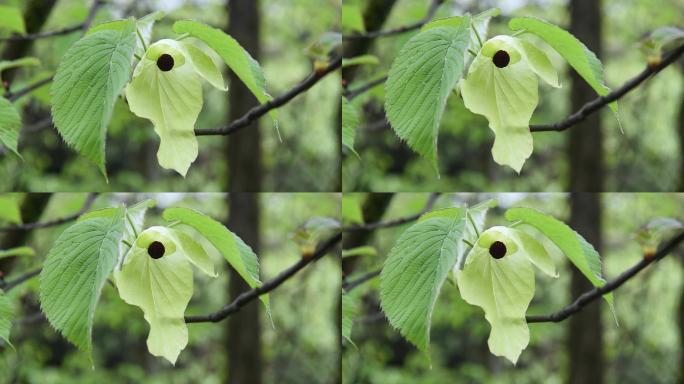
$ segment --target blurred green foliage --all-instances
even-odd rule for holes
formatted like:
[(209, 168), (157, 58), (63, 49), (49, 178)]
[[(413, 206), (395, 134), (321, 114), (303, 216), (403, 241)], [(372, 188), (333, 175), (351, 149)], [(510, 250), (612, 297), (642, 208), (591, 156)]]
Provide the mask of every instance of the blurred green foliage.
[[(466, 110), (460, 97), (454, 93), (449, 99), (441, 122), (438, 148), (441, 178), (437, 178), (429, 163), (410, 150), (385, 123), (383, 86), (379, 86), (352, 101), (362, 111), (355, 147), (361, 159), (350, 153), (345, 154), (343, 162), (343, 186), (346, 191), (564, 191), (570, 185), (567, 152), (568, 133), (534, 133), (534, 153), (524, 166), (520, 177), (511, 170), (495, 164), (490, 153), (494, 137), (485, 119)], [(601, 112), (605, 143), (605, 191), (670, 191), (679, 189), (681, 174), (680, 166), (683, 150), (679, 146), (678, 128), (681, 102), (684, 92), (682, 66), (672, 65), (637, 89), (620, 100), (620, 113), (625, 133), (621, 134), (618, 126), (608, 107)], [(636, 75), (646, 66), (647, 59), (639, 50), (639, 41), (645, 34), (663, 26), (682, 26), (683, 0), (654, 1), (650, 0), (603, 0), (603, 60), (608, 85), (615, 88)], [(475, 1), (448, 0), (438, 9), (437, 18), (467, 12), (476, 13), (492, 7), (501, 7), (502, 15), (491, 20), (489, 36), (512, 33), (506, 28), (510, 18), (520, 16), (536, 16), (567, 28), (569, 20), (568, 0), (529, 1), (525, 0), (506, 1), (496, 0)], [(540, 103), (532, 119), (532, 124), (557, 122), (570, 114), (570, 69), (560, 56), (551, 49), (545, 49), (558, 69), (563, 87), (560, 91), (545, 84), (540, 84)], [(352, 88), (387, 73), (398, 51), (416, 32), (375, 39), (370, 52), (380, 58), (381, 66), (365, 66), (348, 86)], [(430, 2), (419, 0), (397, 0), (383, 28), (407, 25), (423, 18)], [(350, 0), (346, 2), (364, 7), (368, 0)]]
[[(109, 184), (99, 175), (96, 167), (67, 147), (53, 128), (36, 126), (36, 122), (42, 121), (49, 116), (49, 86), (45, 86), (18, 101), (24, 112), (20, 148), (24, 161), (8, 153), (0, 153), (0, 191), (220, 191), (225, 190), (229, 176), (225, 143), (228, 138), (221, 136), (210, 136), (199, 138), (200, 153), (185, 179), (157, 165), (156, 154), (159, 140), (149, 122), (133, 115), (122, 100), (118, 101), (108, 130), (107, 145), (107, 166), (109, 173)], [(261, 119), (264, 191), (328, 191), (337, 189), (340, 162), (338, 110), (340, 83), (339, 74), (333, 73), (309, 90), (278, 110), (282, 143), (268, 118)], [(261, 48), (260, 62), (264, 70), (269, 92), (277, 97), (311, 73), (312, 63), (305, 50), (325, 32), (337, 30), (339, 23), (341, 0), (262, 0), (260, 4)], [(225, 29), (228, 18), (225, 1), (218, 0), (165, 2), (149, 0), (139, 1), (128, 0), (107, 3), (97, 14), (94, 24), (110, 20), (131, 16), (141, 17), (156, 10), (162, 10), (168, 14), (154, 27), (153, 40), (175, 36), (171, 28), (175, 20), (192, 19)], [(78, 33), (35, 41), (31, 55), (39, 58), (43, 66), (22, 69), (11, 88), (18, 89), (27, 84), (46, 77), (53, 73), (65, 51), (78, 39)], [(226, 94), (207, 86), (204, 90), (205, 104), (196, 124), (196, 128), (213, 128), (227, 124), (229, 107)], [(85, 19), (91, 2), (79, 0), (59, 0), (55, 6), (43, 30), (50, 31), (80, 23)], [(21, 7), (25, 2), (18, 0), (9, 0)], [(311, 9), (316, 9), (316, 17), (311, 17)]]
[[(71, 345), (41, 318), (37, 294), (39, 280), (35, 278), (9, 292), (15, 304), (15, 321), (10, 338), (17, 350), (0, 347), (0, 383), (91, 383), (96, 382), (119, 383), (222, 383), (227, 373), (225, 338), (226, 322), (189, 324), (189, 343), (174, 367), (165, 360), (150, 355), (145, 342), (149, 329), (139, 309), (126, 304), (110, 284), (104, 287), (95, 315), (93, 337), (95, 369), (91, 369), (87, 356)], [(339, 260), (327, 256), (303, 270), (270, 293), (274, 328), (257, 301), (249, 305), (259, 305), (264, 383), (326, 383), (337, 374), (339, 363), (339, 328), (337, 322), (340, 285)], [(269, 280), (300, 259), (299, 245), (290, 238), (298, 227), (313, 217), (339, 218), (340, 197), (335, 194), (261, 194), (259, 198), (261, 219), (261, 251), (259, 255), (262, 279)], [(145, 227), (165, 223), (160, 215), (163, 209), (170, 206), (195, 208), (223, 221), (229, 216), (227, 204), (228, 195), (215, 193), (203, 194), (140, 194), (106, 194), (98, 197), (93, 209), (124, 203), (131, 204), (147, 198), (157, 199), (157, 207), (148, 212)], [(215, 279), (195, 273), (195, 292), (186, 313), (190, 315), (206, 314), (220, 308), (232, 299), (228, 296), (228, 264), (217, 259), (219, 277)], [(39, 266), (58, 235), (66, 228), (67, 224), (57, 227), (35, 230), (27, 244), (35, 248), (37, 257), (17, 258), (8, 280)], [(54, 194), (42, 216), (46, 219), (66, 216), (79, 210), (86, 196), (74, 194)]]
[[(362, 304), (353, 326), (352, 337), (357, 349), (345, 342), (343, 348), (343, 383), (391, 384), (396, 383), (561, 383), (567, 380), (568, 354), (566, 348), (568, 322), (530, 324), (531, 341), (515, 367), (503, 358), (490, 354), (487, 343), (490, 328), (479, 308), (469, 305), (461, 299), (457, 287), (447, 281), (443, 287), (432, 318), (430, 353), (432, 368), (423, 353), (403, 339), (400, 334), (389, 325), (379, 307), (379, 279), (376, 278), (352, 291)], [(683, 297), (684, 273), (680, 250), (648, 268), (614, 292), (616, 312), (620, 325), (616, 325), (607, 305), (601, 302), (606, 363), (607, 383), (674, 383), (680, 369), (679, 358), (684, 346), (680, 344), (678, 318), (684, 308), (679, 305)], [(602, 194), (603, 232), (602, 259), (606, 278), (611, 279), (638, 262), (644, 256), (636, 234), (640, 228), (656, 217), (671, 217), (684, 220), (684, 194)], [(506, 209), (517, 206), (537, 208), (567, 222), (569, 211), (567, 194), (535, 194), (513, 193), (491, 194), (442, 194), (434, 208), (472, 204), (491, 198), (499, 200), (499, 207), (491, 209), (485, 227), (508, 223), (502, 216)], [(555, 261), (561, 277), (552, 279), (540, 272), (536, 273), (536, 293), (527, 314), (549, 314), (570, 303), (569, 291), (571, 263), (562, 258)], [(350, 279), (381, 267), (390, 248), (407, 226), (376, 230), (369, 244), (377, 248), (380, 256), (360, 258)], [(429, 194), (402, 193), (394, 196), (383, 220), (411, 215), (421, 210)]]

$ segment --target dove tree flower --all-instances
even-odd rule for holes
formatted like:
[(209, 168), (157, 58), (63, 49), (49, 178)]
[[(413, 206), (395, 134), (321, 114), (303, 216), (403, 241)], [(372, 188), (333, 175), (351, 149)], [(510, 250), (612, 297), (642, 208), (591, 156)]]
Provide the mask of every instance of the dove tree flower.
[[(488, 345), (493, 354), (503, 356), (515, 364), (522, 351), (527, 347), (530, 336), (525, 316), (535, 291), (534, 266), (550, 277), (558, 277), (551, 255), (565, 255), (595, 287), (606, 284), (601, 275), (601, 265), (598, 253), (586, 240), (564, 223), (548, 215), (530, 208), (510, 208), (505, 216), (512, 224), (508, 226), (496, 226), (483, 231), (487, 210), (497, 204), (491, 200), (471, 207), (453, 207), (435, 210), (424, 214), (411, 226), (402, 233), (390, 252), (381, 272), (380, 295), (381, 306), (390, 323), (408, 340), (429, 356), (430, 326), (433, 311), (446, 279), (455, 279), (462, 298), (467, 302), (482, 308), (491, 327)], [(612, 309), (613, 297), (610, 293), (603, 296)]]

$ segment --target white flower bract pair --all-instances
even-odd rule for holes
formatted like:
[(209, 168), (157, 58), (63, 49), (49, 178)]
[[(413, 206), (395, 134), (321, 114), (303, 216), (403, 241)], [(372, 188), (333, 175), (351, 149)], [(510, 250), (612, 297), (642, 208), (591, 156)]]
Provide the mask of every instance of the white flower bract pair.
[(467, 75), (460, 88), (465, 105), (471, 112), (485, 116), (496, 136), (492, 150), (493, 159), (499, 164), (509, 166), (519, 173), (526, 159), (530, 157), (533, 150), (533, 141), (529, 126), (529, 122), (538, 102), (538, 76), (554, 87), (560, 87), (557, 73), (546, 54), (528, 41), (514, 37), (502, 35), (493, 38), (484, 43), (480, 51), (470, 67)]

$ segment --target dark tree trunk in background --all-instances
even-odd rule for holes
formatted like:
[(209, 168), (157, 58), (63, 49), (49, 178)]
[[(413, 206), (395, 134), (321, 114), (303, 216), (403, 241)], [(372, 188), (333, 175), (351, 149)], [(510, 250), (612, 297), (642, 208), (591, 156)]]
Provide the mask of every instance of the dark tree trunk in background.
[[(603, 188), (603, 141), (599, 114), (594, 114), (569, 131), (569, 148), (570, 172), (571, 210), (570, 225), (577, 231), (600, 252), (601, 244), (601, 203), (599, 194), (586, 192), (601, 192)], [(600, 301), (596, 301), (569, 319), (568, 347), (569, 351), (569, 384), (595, 383), (602, 384), (604, 379), (603, 330), (601, 320)], [(570, 31), (600, 57), (602, 52), (601, 35), (601, 2), (594, 0), (570, 0), (571, 20)], [(572, 110), (577, 110), (582, 105), (595, 97), (595, 93), (573, 70), (571, 92)], [(571, 283), (571, 294), (574, 299), (585, 291), (593, 288), (590, 283), (573, 265)]]
[[(679, 119), (678, 134), (679, 138), (680, 158), (680, 171), (679, 187), (677, 191), (684, 192), (684, 93), (681, 97), (681, 102), (679, 110)], [(684, 61), (680, 61), (680, 68), (683, 80), (684, 80)]]
[[(41, 193), (39, 194), (26, 194), (24, 199), (21, 204), (20, 210), (23, 223), (35, 222), (39, 220), (52, 195)], [(0, 239), (0, 249), (8, 249), (20, 246), (24, 246), (32, 231), (22, 230), (16, 230), (4, 233)], [(5, 275), (10, 272), (14, 263), (15, 257), (0, 259), (0, 270)]]
[[(30, 0), (26, 6), (24, 15), (26, 30), (28, 34), (39, 32), (42, 28), (57, 0)], [(10, 60), (20, 58), (26, 56), (29, 52), (33, 44), (33, 40), (18, 40), (5, 43), (6, 45), (2, 53), (3, 60)], [(3, 80), (11, 83), (14, 77), (15, 69), (11, 69), (3, 72)]]
[[(262, 379), (261, 331), (259, 317), (260, 301), (254, 301), (229, 318), (227, 323), (228, 373), (227, 383), (234, 384), (251, 383), (260, 384)], [(230, 136), (226, 148), (229, 173), (227, 191), (242, 191), (257, 192), (261, 190), (261, 143), (258, 122)], [(230, 0), (228, 4), (229, 23), (228, 33), (239, 41), (242, 46), (258, 61), (260, 51), (259, 4), (258, 0)], [(230, 193), (228, 227), (239, 236), (258, 254), (260, 245), (259, 232), (259, 208), (258, 195), (251, 193)], [(251, 93), (231, 71), (230, 77), (229, 108), (230, 113), (229, 121), (236, 119), (258, 103)], [(235, 271), (231, 268), (229, 289), (231, 300), (250, 288)]]
[[(259, 317), (260, 301), (255, 300), (230, 317), (227, 322), (228, 358), (228, 378), (227, 383), (234, 384), (250, 383), (257, 384), (262, 383), (262, 373), (264, 369), (261, 356), (261, 331)], [(251, 193), (232, 193), (229, 197), (229, 215), (228, 226), (237, 235), (250, 245), (255, 253), (260, 254), (259, 217), (259, 208), (258, 195)], [(231, 268), (229, 293), (232, 299), (250, 288), (236, 272)]]

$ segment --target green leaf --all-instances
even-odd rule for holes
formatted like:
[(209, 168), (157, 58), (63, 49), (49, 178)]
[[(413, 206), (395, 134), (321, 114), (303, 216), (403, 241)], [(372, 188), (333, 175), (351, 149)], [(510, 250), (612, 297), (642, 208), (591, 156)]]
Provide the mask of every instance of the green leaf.
[[(534, 272), (526, 255), (511, 237), (501, 231), (503, 227), (493, 227), (482, 234), (468, 256), (463, 270), (456, 272), (457, 283), (462, 297), (468, 303), (481, 307), (485, 313), (485, 317), (491, 325), (491, 331), (488, 341), (489, 350), (495, 355), (503, 356), (515, 364), (522, 350), (526, 348), (529, 342), (529, 331), (525, 318), (525, 314), (534, 294), (535, 287)], [(504, 244), (504, 255), (498, 254), (498, 259), (491, 254), (490, 247), (496, 242)]]
[(431, 217), (418, 222), (403, 232), (391, 250), (381, 273), (380, 292), (381, 306), (392, 326), (398, 329), (405, 338), (427, 354), (429, 347), (431, 318), (433, 309), (442, 286), (463, 248), (462, 238), (466, 222), (463, 209), (460, 214), (449, 217)]
[(11, 257), (16, 257), (29, 256), (27, 257), (35, 256), (35, 251), (33, 248), (26, 246), (20, 246), (4, 250), (0, 250), (0, 259)]
[[(151, 46), (136, 67), (132, 80), (126, 88), (126, 96), (131, 111), (138, 116), (152, 121), (155, 131), (160, 138), (160, 144), (157, 154), (158, 162), (163, 168), (172, 169), (185, 177), (190, 166), (198, 156), (198, 144), (194, 131), (194, 126), (203, 104), (202, 89), (200, 79), (180, 43), (174, 40), (165, 39), (157, 42)], [(171, 56), (170, 68), (161, 68), (157, 63), (162, 55)]]
[(351, 344), (355, 346), (351, 338), (351, 335), (353, 323), (353, 319), (358, 315), (359, 311), (359, 303), (357, 297), (347, 293), (342, 293), (342, 336)]
[(224, 81), (221, 68), (216, 64), (212, 58), (199, 48), (192, 44), (181, 40), (180, 45), (185, 51), (186, 57), (188, 57), (198, 74), (210, 83), (214, 87), (222, 91), (228, 90), (228, 87)]
[[(461, 92), (465, 105), (471, 112), (485, 116), (489, 122), (489, 126), (496, 135), (492, 151), (493, 159), (499, 164), (509, 166), (519, 173), (526, 159), (531, 155), (533, 148), (533, 141), (529, 126), (530, 119), (538, 103), (538, 81), (522, 50), (518, 39), (506, 36), (498, 36), (487, 41), (469, 69), (469, 73), (461, 85)], [(496, 65), (493, 58), (503, 52), (508, 59)]]
[(119, 31), (113, 30), (103, 30), (87, 35), (71, 46), (64, 56), (57, 70), (51, 90), (53, 120), (58, 131), (68, 144), (97, 165), (106, 178), (105, 159), (105, 149), (106, 133), (116, 99), (129, 79), (136, 36), (134, 32), (135, 23), (128, 21), (127, 27)]
[[(510, 208), (505, 215), (507, 220), (512, 221), (519, 221), (535, 228), (543, 234), (557, 246), (563, 253), (595, 287), (600, 287), (604, 285), (606, 281), (602, 278), (601, 271), (601, 262), (598, 254), (593, 247), (581, 236), (564, 223), (556, 219), (537, 210), (529, 208)], [(612, 293), (604, 295), (604, 299), (609, 303), (612, 309), (613, 303), (613, 298)]]
[[(265, 77), (259, 63), (233, 38), (220, 30), (201, 23), (189, 20), (182, 20), (174, 23), (173, 28), (175, 32), (181, 34), (186, 33), (200, 40), (206, 44), (218, 54), (230, 68), (262, 104), (272, 100), (272, 97), (267, 93)], [(269, 112), (277, 131), (278, 127), (278, 123), (275, 109)]]
[(11, 32), (15, 32), (24, 35), (26, 34), (26, 31), (23, 17), (20, 9), (16, 7), (12, 6), (8, 6), (0, 5), (0, 30), (7, 30)]
[(354, 149), (354, 142), (356, 133), (359, 123), (359, 116), (355, 106), (346, 98), (342, 96), (342, 144), (346, 147), (358, 157), (359, 157), (358, 153)]
[(24, 57), (19, 59), (13, 60), (4, 60), (0, 61), (0, 72), (4, 71), (11, 68), (15, 68), (25, 66), (40, 66), (40, 60), (34, 57)]
[(95, 310), (102, 288), (117, 262), (118, 246), (124, 231), (124, 209), (120, 208), (117, 215), (110, 217), (97, 217), (78, 222), (66, 229), (58, 238), (49, 252), (40, 277), (40, 300), (42, 310), (51, 324), (64, 335), (66, 339), (87, 353), (91, 359), (92, 341), (92, 326)]
[(328, 62), (329, 60), (330, 53), (342, 45), (342, 34), (338, 32), (326, 32), (322, 34), (307, 47), (306, 52), (307, 56), (313, 60)]
[[(259, 266), (257, 257), (250, 247), (246, 244), (236, 235), (229, 230), (222, 224), (198, 211), (186, 208), (175, 207), (164, 210), (163, 217), (166, 221), (177, 221), (192, 228), (207, 239), (222, 255), (227, 261), (247, 283), (250, 287), (255, 288), (262, 285), (259, 276)], [(270, 315), (269, 294), (264, 294), (259, 297), (267, 309)]]
[[(580, 41), (570, 33), (557, 26), (540, 19), (527, 17), (521, 18), (513, 18), (509, 23), (509, 28), (514, 31), (523, 30), (538, 36), (559, 53), (575, 70), (600, 96), (604, 96), (611, 91), (604, 83), (603, 66), (595, 54), (591, 51)], [(618, 111), (617, 102), (612, 102), (610, 106), (616, 116)]]
[(14, 349), (14, 347), (10, 341), (10, 334), (12, 323), (13, 312), (12, 303), (9, 297), (0, 289), (0, 338), (8, 345)]
[(363, 16), (359, 7), (360, 6), (349, 4), (342, 4), (342, 11), (341, 24), (343, 31), (358, 32), (362, 33), (366, 32)]
[[(129, 245), (134, 243), (143, 229), (144, 220), (147, 209), (154, 207), (157, 201), (151, 199), (147, 199), (124, 208), (124, 217), (125, 221), (123, 238), (119, 245), (119, 256), (117, 265), (120, 266), (126, 253), (129, 251)], [(82, 221), (97, 217), (113, 218), (119, 214), (120, 207), (110, 207), (91, 211), (80, 216), (77, 221)]]
[(353, 248), (342, 250), (342, 258), (345, 258), (359, 256), (377, 256), (378, 253), (376, 248), (372, 246), (361, 246)]
[(361, 196), (354, 194), (343, 194), (342, 199), (342, 204), (341, 215), (343, 223), (350, 224), (363, 224), (364, 220), (360, 202), (359, 197)]
[(120, 296), (127, 303), (140, 307), (143, 311), (145, 320), (150, 324), (150, 332), (147, 339), (148, 349), (152, 355), (164, 357), (174, 365), (181, 350), (187, 346), (188, 332), (184, 317), (185, 310), (193, 294), (193, 273), (189, 263), (197, 258), (203, 259), (208, 258), (203, 248), (188, 236), (179, 231), (164, 227), (151, 227), (140, 234), (134, 245), (126, 256), (121, 268), (117, 268), (114, 275)]
[(387, 117), (396, 133), (401, 139), (405, 140), (412, 149), (431, 161), (434, 168), (438, 172), (437, 157), (437, 146), (439, 125), (446, 103), (447, 98), (461, 77), (464, 66), (464, 53), (469, 42), (469, 17), (464, 17), (458, 27), (437, 27), (419, 33), (410, 39), (401, 50), (392, 65), (386, 84), (386, 99), (385, 108)]
[(342, 67), (344, 68), (357, 65), (379, 65), (380, 63), (378, 57), (373, 55), (363, 55), (350, 58), (343, 58)]
[(19, 113), (11, 102), (3, 97), (0, 96), (0, 142), (6, 147), (18, 156), (22, 156), (18, 153), (18, 139), (22, 124)]
[(17, 198), (18, 195), (10, 194), (0, 194), (0, 221), (4, 221), (15, 224), (22, 224), (21, 212)]
[(156, 11), (136, 20), (135, 18), (131, 17), (127, 19), (110, 21), (99, 24), (90, 28), (86, 33), (87, 35), (104, 30), (111, 30), (120, 31), (127, 30), (130, 26), (131, 21), (135, 23), (136, 39), (135, 55), (142, 56), (145, 52), (145, 47), (150, 45), (154, 23), (164, 17), (164, 12), (160, 11)]

